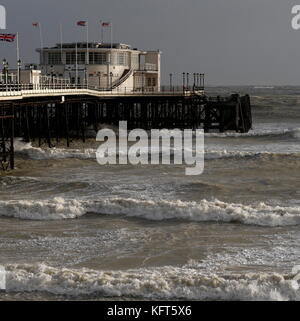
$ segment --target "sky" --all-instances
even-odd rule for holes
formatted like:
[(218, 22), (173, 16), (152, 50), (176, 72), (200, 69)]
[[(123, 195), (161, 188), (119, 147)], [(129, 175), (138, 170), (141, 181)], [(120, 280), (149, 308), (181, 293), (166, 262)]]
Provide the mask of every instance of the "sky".
[[(0, 5), (7, 7), (7, 29), (0, 32), (14, 33), (19, 31), (22, 62), (38, 62), (38, 56), (35, 50), (39, 45), (39, 31), (31, 26), (33, 22), (41, 22), (45, 47), (59, 42), (59, 25), (63, 24), (63, 38), (65, 42), (81, 41), (85, 40), (84, 29), (76, 26), (76, 21), (89, 19), (89, 40), (100, 41), (100, 20), (113, 22), (113, 42), (126, 43), (143, 50), (162, 50), (162, 83), (168, 84), (169, 74), (173, 74), (174, 82), (181, 83), (182, 72), (193, 72), (205, 73), (207, 85), (300, 85), (300, 31), (293, 30), (291, 26), (291, 10), (294, 5), (300, 4), (300, 0), (137, 0), (0, 0)], [(15, 44), (0, 42), (0, 59), (6, 58), (11, 66), (15, 66), (16, 56)], [(109, 41), (109, 33), (106, 29), (106, 40)]]

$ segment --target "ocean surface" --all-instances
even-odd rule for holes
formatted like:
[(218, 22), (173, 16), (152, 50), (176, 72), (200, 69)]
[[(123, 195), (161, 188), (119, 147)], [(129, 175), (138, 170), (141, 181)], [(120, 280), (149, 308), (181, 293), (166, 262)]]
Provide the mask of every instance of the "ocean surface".
[(46, 146), (40, 147), (17, 140), (16, 171), (0, 177), (0, 263), (7, 271), (7, 290), (0, 292), (0, 300), (230, 300), (300, 300), (300, 289), (295, 277), (295, 266), (300, 265), (300, 88), (249, 87), (245, 88), (209, 88), (208, 94), (237, 92), (250, 93), (253, 107), (253, 130), (246, 134), (228, 133), (209, 133), (205, 135), (205, 170), (201, 176), (185, 176), (185, 165), (112, 165), (100, 166), (95, 160), (96, 142), (92, 138), (85, 144), (73, 141), (69, 150), (62, 144), (50, 150)]

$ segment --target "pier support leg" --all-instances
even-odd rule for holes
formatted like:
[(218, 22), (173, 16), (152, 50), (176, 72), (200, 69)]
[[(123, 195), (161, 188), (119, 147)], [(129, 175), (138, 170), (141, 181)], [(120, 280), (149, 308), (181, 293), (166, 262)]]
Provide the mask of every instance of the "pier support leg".
[(65, 102), (64, 106), (65, 122), (65, 127), (66, 137), (67, 147), (70, 147), (69, 134), (69, 126), (68, 111), (68, 106)]
[(51, 140), (50, 126), (49, 111), (49, 107), (50, 106), (46, 105), (46, 123), (47, 135), (47, 139), (48, 147), (50, 148), (52, 147)]
[(0, 169), (5, 171), (9, 169), (14, 169), (14, 108), (12, 104), (10, 105), (0, 106), (0, 138)]

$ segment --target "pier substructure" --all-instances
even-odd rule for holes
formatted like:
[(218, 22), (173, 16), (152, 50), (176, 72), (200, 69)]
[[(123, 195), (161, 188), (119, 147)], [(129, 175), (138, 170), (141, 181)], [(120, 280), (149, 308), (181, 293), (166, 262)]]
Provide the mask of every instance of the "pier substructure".
[(3, 170), (14, 169), (14, 108), (12, 104), (2, 104), (0, 107), (0, 169)]
[(118, 126), (119, 121), (127, 121), (128, 129), (140, 128), (145, 129), (193, 129), (202, 128), (207, 132), (212, 130), (222, 132), (229, 130), (244, 133), (249, 131), (252, 126), (251, 104), (249, 96), (232, 95), (226, 98), (218, 97), (209, 97), (197, 94), (188, 96), (183, 95), (179, 96), (142, 96), (99, 97), (83, 96), (53, 97), (31, 98), (15, 101), (0, 102), (0, 137), (1, 141), (0, 158), (2, 169), (14, 168), (14, 137), (22, 137), (26, 142), (37, 141), (39, 146), (45, 145), (51, 148), (63, 138), (66, 142), (66, 146), (70, 146), (72, 139), (80, 139), (85, 142), (88, 131), (94, 131), (94, 136), (102, 124)]

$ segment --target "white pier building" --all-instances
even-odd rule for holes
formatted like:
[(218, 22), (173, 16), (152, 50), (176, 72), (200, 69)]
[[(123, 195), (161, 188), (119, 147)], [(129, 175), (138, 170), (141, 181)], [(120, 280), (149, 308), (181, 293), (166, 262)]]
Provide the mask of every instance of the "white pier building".
[(40, 53), (40, 67), (42, 75), (55, 78), (60, 78), (69, 79), (71, 83), (80, 86), (84, 86), (88, 85), (89, 88), (100, 88), (104, 90), (123, 92), (123, 91), (130, 92), (158, 92), (160, 89), (160, 61), (161, 53), (159, 50), (153, 51), (144, 51), (132, 48), (128, 45), (119, 43), (110, 44), (98, 43), (89, 43), (87, 49), (87, 43), (69, 43), (59, 44), (50, 48), (40, 48), (36, 50)]

